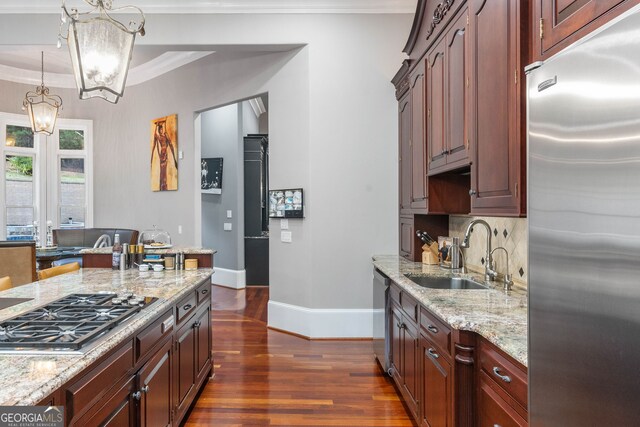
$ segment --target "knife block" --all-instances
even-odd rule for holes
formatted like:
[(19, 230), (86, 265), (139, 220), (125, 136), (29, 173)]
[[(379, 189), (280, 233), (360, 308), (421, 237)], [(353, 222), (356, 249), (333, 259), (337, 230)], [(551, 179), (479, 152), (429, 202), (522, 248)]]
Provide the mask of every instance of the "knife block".
[(426, 244), (422, 246), (423, 251), (422, 256), (422, 263), (429, 265), (439, 265), (438, 246), (437, 242), (433, 242), (430, 246)]

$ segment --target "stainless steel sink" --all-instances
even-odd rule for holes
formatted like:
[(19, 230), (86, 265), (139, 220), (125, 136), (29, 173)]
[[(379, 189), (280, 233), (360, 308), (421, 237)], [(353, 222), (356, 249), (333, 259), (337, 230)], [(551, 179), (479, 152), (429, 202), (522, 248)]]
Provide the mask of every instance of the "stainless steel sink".
[(409, 274), (403, 275), (418, 285), (424, 287), (434, 289), (472, 290), (475, 289), (484, 290), (488, 289), (487, 287), (470, 279), (462, 278), (454, 278), (434, 277)]

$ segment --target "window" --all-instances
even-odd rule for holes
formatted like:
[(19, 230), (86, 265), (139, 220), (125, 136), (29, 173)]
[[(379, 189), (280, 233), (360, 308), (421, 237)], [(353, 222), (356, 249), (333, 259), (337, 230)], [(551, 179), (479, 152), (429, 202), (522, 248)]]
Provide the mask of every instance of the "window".
[(91, 155), (92, 121), (81, 120), (58, 119), (56, 131), (51, 137), (32, 133), (27, 117), (0, 113), (0, 136), (5, 143), (0, 146), (3, 161), (0, 165), (0, 173), (4, 178), (4, 184), (0, 190), (0, 239), (17, 240), (30, 240), (34, 238), (34, 222), (40, 225), (39, 244), (46, 242), (46, 225), (49, 221), (53, 228), (74, 228), (91, 227), (93, 214), (92, 183), (92, 159)]

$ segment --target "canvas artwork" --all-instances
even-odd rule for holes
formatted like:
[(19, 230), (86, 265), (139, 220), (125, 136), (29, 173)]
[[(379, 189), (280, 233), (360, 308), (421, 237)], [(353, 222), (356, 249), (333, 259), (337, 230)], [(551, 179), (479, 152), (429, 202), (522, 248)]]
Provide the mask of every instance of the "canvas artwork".
[(151, 187), (152, 191), (172, 191), (178, 189), (178, 146), (177, 123), (177, 114), (176, 114), (152, 120), (151, 125)]
[(223, 158), (203, 158), (201, 162), (201, 193), (221, 194), (222, 187), (223, 167)]

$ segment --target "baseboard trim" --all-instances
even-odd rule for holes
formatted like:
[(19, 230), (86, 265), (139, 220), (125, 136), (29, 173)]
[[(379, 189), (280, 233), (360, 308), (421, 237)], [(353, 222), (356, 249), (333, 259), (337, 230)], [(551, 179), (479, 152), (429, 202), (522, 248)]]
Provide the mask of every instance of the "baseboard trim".
[(215, 267), (214, 272), (211, 279), (213, 284), (229, 288), (236, 289), (242, 289), (246, 288), (246, 270), (233, 270)]
[(371, 339), (373, 334), (373, 318), (374, 310), (370, 309), (314, 309), (302, 307), (270, 300), (268, 304), (268, 327), (277, 330), (310, 339)]

